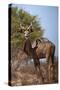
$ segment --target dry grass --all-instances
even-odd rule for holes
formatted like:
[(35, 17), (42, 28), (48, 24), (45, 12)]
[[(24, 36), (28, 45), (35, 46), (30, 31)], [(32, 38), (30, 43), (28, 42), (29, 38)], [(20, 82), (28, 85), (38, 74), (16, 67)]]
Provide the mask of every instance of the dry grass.
[(12, 82), (11, 80), (12, 85), (33, 85), (42, 84), (53, 83), (57, 83), (58, 79), (57, 70), (57, 66), (55, 63), (55, 77), (54, 81), (50, 81), (49, 83), (47, 76), (48, 77), (47, 69), (47, 65), (42, 65), (40, 66), (42, 75), (44, 78), (44, 82), (42, 79), (41, 75), (37, 75), (39, 74), (35, 73), (35, 70), (32, 64), (30, 67), (29, 65), (22, 67), (18, 69), (18, 68), (14, 71), (12, 73)]
[[(54, 80), (52, 80), (48, 81), (48, 77), (47, 66), (46, 64), (41, 64), (40, 66), (42, 75), (44, 79), (43, 81), (41, 75), (39, 75), (39, 74), (35, 72), (34, 64), (33, 63), (27, 64), (26, 61), (27, 60), (28, 62), (26, 54), (24, 57), (24, 54), (20, 54), (23, 52), (19, 51), (14, 53), (17, 54), (12, 56), (11, 65), (11, 76), (12, 80), (11, 81), (11, 85), (14, 86), (28, 85), (36, 85), (40, 84), (38, 85), (43, 84), (48, 84), (57, 83), (58, 81), (58, 64), (56, 61), (54, 65), (55, 67), (55, 71), (54, 76), (55, 76)], [(21, 59), (22, 58), (24, 59)]]

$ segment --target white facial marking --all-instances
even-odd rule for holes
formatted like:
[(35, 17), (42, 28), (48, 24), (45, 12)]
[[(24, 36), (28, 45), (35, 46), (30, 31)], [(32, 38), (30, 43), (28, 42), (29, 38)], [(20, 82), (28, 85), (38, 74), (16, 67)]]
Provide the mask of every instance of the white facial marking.
[(25, 31), (24, 34), (25, 37), (28, 37), (29, 35), (29, 31)]

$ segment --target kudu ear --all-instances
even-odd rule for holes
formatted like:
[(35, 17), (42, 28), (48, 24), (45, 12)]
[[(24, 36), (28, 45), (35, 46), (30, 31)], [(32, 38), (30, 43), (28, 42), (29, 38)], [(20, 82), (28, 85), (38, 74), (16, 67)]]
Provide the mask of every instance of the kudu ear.
[(22, 33), (24, 33), (24, 29), (25, 29), (20, 23), (19, 31)]
[(32, 22), (27, 29), (27, 31), (28, 29), (30, 33), (33, 32), (32, 27)]

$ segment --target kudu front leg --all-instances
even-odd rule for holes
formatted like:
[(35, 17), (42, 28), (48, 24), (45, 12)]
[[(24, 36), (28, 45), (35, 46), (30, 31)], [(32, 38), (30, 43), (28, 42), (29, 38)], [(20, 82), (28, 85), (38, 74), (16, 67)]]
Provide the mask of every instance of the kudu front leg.
[(38, 59), (36, 63), (35, 61), (35, 68), (38, 79), (39, 77), (43, 84), (44, 80), (44, 79), (41, 68), (40, 67), (40, 61)]

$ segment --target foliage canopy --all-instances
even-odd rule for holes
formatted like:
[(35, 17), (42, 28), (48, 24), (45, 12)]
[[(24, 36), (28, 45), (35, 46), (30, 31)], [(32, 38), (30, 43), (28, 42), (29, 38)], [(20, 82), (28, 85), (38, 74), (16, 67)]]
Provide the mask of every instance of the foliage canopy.
[(34, 16), (25, 11), (24, 10), (13, 7), (12, 6), (11, 15), (11, 46), (14, 47), (22, 47), (25, 39), (23, 34), (17, 31), (19, 31), (19, 25), (21, 24), (25, 26), (23, 27), (28, 27), (31, 22), (32, 22), (33, 26), (32, 25), (33, 31), (30, 36), (31, 42), (32, 42), (38, 38), (42, 37), (43, 35), (43, 31), (44, 31), (41, 26), (41, 24), (40, 24), (38, 19), (37, 16)]

